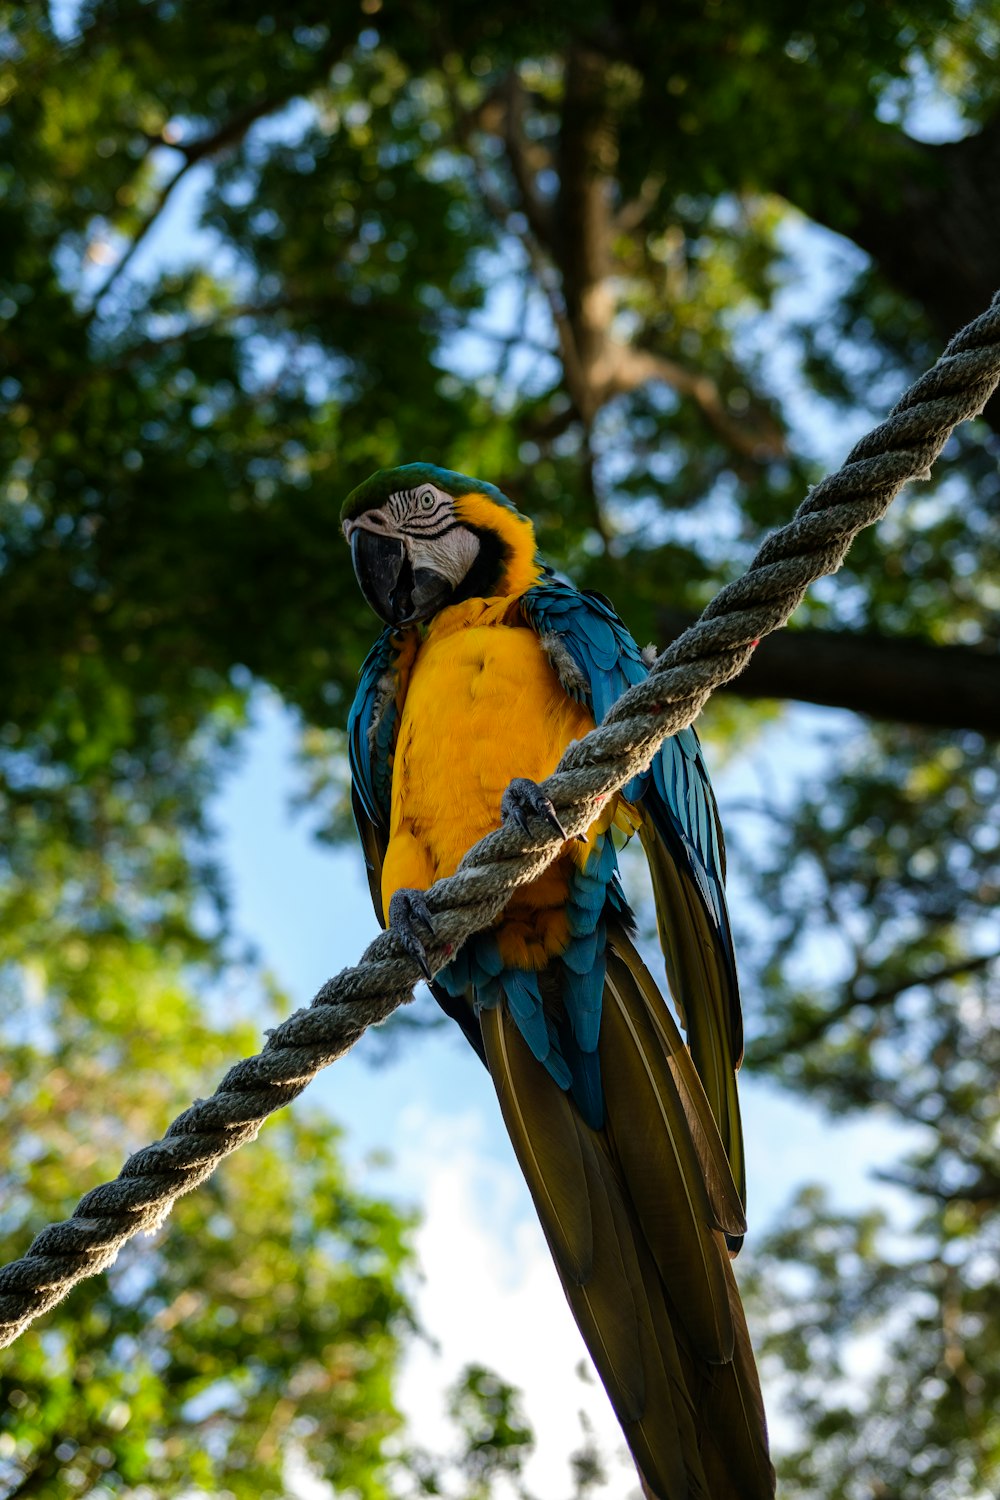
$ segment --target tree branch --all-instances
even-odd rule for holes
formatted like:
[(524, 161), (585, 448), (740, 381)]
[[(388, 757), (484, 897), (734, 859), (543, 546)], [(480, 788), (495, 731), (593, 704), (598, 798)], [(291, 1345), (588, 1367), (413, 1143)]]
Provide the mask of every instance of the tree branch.
[[(541, 198), (536, 186), (536, 168), (531, 159), (532, 153), (523, 130), (525, 99), (524, 89), (516, 69), (512, 69), (504, 83), (502, 97), (506, 105), (504, 121), (504, 140), (507, 157), (523, 210), (536, 239), (550, 251), (554, 243), (556, 224), (550, 205)], [(534, 147), (534, 154), (538, 156), (539, 148)]]
[(575, 406), (577, 402), (576, 392), (581, 381), (577, 356), (571, 329), (562, 300), (555, 284), (554, 269), (544, 249), (531, 231), (530, 219), (526, 230), (511, 230), (509, 223), (513, 208), (491, 182), (488, 169), (476, 144), (475, 133), (479, 121), (477, 112), (469, 112), (463, 109), (449, 71), (445, 66), (444, 72), (451, 110), (453, 134), (457, 145), (468, 158), (483, 205), (497, 226), (506, 232), (513, 232), (521, 244), (536, 280), (547, 301), (558, 341), (558, 356), (562, 364), (566, 388)]
[(616, 304), (611, 279), (611, 185), (618, 158), (617, 140), (607, 95), (606, 60), (588, 48), (572, 47), (566, 58), (564, 96), (559, 143), (559, 188), (554, 255), (560, 273), (567, 320), (575, 358), (575, 372), (567, 368), (567, 385), (585, 425), (589, 427), (608, 397), (608, 349)]
[(85, 326), (89, 325), (97, 315), (103, 301), (117, 283), (131, 262), (137, 251), (159, 219), (174, 191), (196, 162), (189, 158), (184, 160), (171, 177), (165, 182), (156, 196), (152, 205), (133, 236), (132, 240), (95, 295), (84, 319)]
[[(94, 298), (85, 318), (85, 325), (89, 325), (98, 313), (101, 304), (131, 262), (137, 250), (159, 218), (178, 185), (196, 165), (239, 143), (257, 121), (287, 104), (290, 100), (306, 90), (308, 80), (298, 78), (294, 86), (253, 101), (207, 134), (187, 143), (171, 141), (161, 134), (159, 143), (179, 153), (183, 162), (162, 187), (122, 257), (113, 268)], [(320, 72), (324, 71), (343, 48), (339, 41), (333, 46), (329, 46), (316, 56)]]
[(949, 963), (929, 972), (909, 975), (899, 981), (868, 993), (859, 993), (852, 982), (838, 1003), (810, 1021), (770, 1041), (760, 1040), (747, 1050), (754, 1067), (779, 1062), (790, 1052), (796, 1052), (820, 1040), (833, 1026), (849, 1017), (855, 1010), (880, 1008), (890, 1005), (902, 995), (917, 987), (932, 988), (947, 981), (982, 971), (1000, 959), (1000, 953), (995, 952), (983, 955), (975, 955)]
[(959, 1187), (945, 1188), (919, 1172), (893, 1171), (882, 1169), (875, 1170), (872, 1174), (878, 1181), (901, 1187), (909, 1192), (930, 1197), (942, 1205), (961, 1204), (973, 1206), (982, 1212), (987, 1212), (996, 1205), (1000, 1205), (1000, 1176), (984, 1168), (980, 1176)]
[[(496, 223), (509, 233), (512, 210), (522, 211), (527, 227), (515, 230), (548, 303), (556, 332), (564, 385), (573, 409), (556, 419), (559, 430), (578, 418), (588, 435), (599, 412), (608, 402), (655, 379), (665, 383), (699, 408), (708, 425), (735, 456), (759, 465), (785, 452), (784, 434), (776, 423), (759, 411), (752, 422), (730, 413), (713, 377), (669, 358), (630, 346), (611, 336), (617, 301), (611, 241), (624, 222), (639, 221), (649, 210), (661, 184), (649, 177), (636, 201), (614, 215), (613, 188), (618, 152), (614, 115), (608, 96), (606, 58), (591, 49), (576, 46), (568, 54), (558, 153), (559, 203), (554, 213), (536, 191), (533, 148), (523, 129), (525, 90), (514, 72), (474, 110), (463, 110), (448, 74), (455, 139), (470, 161), (483, 204)], [(511, 203), (495, 185), (474, 139), (477, 129), (501, 135), (515, 195)]]
[(696, 404), (709, 427), (732, 451), (755, 464), (766, 463), (786, 453), (784, 433), (774, 420), (751, 425), (729, 412), (715, 381), (702, 371), (692, 370), (673, 359), (641, 349), (616, 343), (610, 347), (611, 367), (608, 373), (608, 389), (615, 394), (624, 394), (654, 380), (660, 381)]
[(887, 185), (881, 173), (854, 183), (850, 204), (838, 193), (823, 195), (814, 208), (821, 221), (844, 233), (871, 254), (888, 277), (925, 307), (938, 332), (962, 320), (968, 307), (979, 306), (980, 287), (1000, 281), (1000, 111), (979, 132), (960, 141), (933, 145), (917, 141), (896, 128), (877, 121), (866, 122), (865, 133), (876, 143), (881, 156), (892, 163), (892, 179)]
[(497, 345), (505, 360), (515, 346), (549, 358), (557, 358), (555, 350), (520, 333), (508, 335), (452, 313), (447, 309), (437, 311), (426, 309), (411, 301), (405, 302), (384, 298), (362, 303), (335, 289), (326, 289), (316, 293), (292, 292), (262, 303), (237, 303), (217, 311), (214, 316), (186, 323), (171, 333), (142, 339), (122, 347), (104, 364), (92, 366), (87, 375), (87, 382), (108, 371), (121, 371), (170, 348), (221, 333), (240, 320), (276, 318), (285, 313), (315, 316), (325, 313), (341, 313), (369, 320), (375, 318), (420, 325), (442, 334), (460, 331)]
[[(747, 669), (724, 689), (743, 697), (789, 699), (848, 709), (878, 719), (927, 727), (973, 730), (989, 738), (1000, 738), (1000, 654), (961, 646), (937, 646), (921, 641), (864, 633), (802, 629), (788, 631), (761, 644)], [(666, 607), (657, 613), (662, 639), (672, 640), (694, 621), (694, 614)]]
[(615, 216), (614, 227), (617, 233), (629, 235), (634, 234), (645, 222), (658, 201), (665, 185), (665, 178), (657, 173), (648, 175), (643, 181), (637, 195), (632, 199), (622, 204)]

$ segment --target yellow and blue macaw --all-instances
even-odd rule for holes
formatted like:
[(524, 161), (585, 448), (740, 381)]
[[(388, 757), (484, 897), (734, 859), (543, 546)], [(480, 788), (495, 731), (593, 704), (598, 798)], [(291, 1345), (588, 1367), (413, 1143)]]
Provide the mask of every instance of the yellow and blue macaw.
[[(583, 838), (567, 841), (557, 861), (514, 895), (494, 929), (470, 939), (430, 983), (433, 993), (485, 1062), (571, 1307), (630, 1445), (647, 1494), (659, 1500), (767, 1500), (775, 1490), (757, 1374), (730, 1261), (745, 1233), (743, 1148), (734, 1076), (742, 1055), (741, 1007), (724, 889), (725, 845), (698, 738), (689, 728), (666, 742), (648, 769), (609, 801)], [(562, 830), (537, 784), (553, 771), (568, 744), (588, 732), (624, 690), (648, 672), (641, 653), (606, 599), (561, 581), (537, 559), (533, 526), (496, 487), (429, 463), (379, 471), (348, 495), (341, 514), (360, 588), (385, 627), (364, 664), (348, 724), (353, 800), (376, 911), (429, 973), (420, 931), (433, 932), (423, 891), (454, 870), (469, 847), (508, 816), (527, 828), (536, 817)], [(640, 835), (650, 866), (668, 980), (691, 1050), (633, 944), (634, 924), (619, 880), (613, 831)]]

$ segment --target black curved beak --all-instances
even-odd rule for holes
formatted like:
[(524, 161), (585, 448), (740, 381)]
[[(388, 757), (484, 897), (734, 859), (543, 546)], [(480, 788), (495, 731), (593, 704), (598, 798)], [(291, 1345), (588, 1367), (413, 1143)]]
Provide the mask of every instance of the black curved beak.
[(353, 567), (364, 597), (376, 614), (389, 625), (398, 626), (428, 619), (447, 602), (453, 587), (447, 578), (433, 570), (424, 568), (413, 569), (401, 541), (356, 526), (351, 532), (350, 543)]
[(356, 527), (350, 537), (352, 563), (362, 594), (375, 613), (389, 625), (401, 624), (412, 608), (411, 587), (412, 573), (401, 541)]

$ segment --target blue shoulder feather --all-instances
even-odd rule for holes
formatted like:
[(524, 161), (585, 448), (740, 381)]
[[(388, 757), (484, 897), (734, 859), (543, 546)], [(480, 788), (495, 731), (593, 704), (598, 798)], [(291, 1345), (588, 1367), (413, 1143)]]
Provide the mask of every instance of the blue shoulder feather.
[[(387, 627), (379, 636), (361, 667), (358, 688), (348, 716), (348, 754), (351, 774), (365, 813), (372, 822), (382, 825), (388, 830), (391, 799), (391, 754), (398, 725), (398, 714), (387, 706), (387, 674), (391, 674), (396, 653), (391, 628)], [(380, 712), (380, 719), (372, 733), (376, 712)]]
[[(738, 994), (729, 920), (725, 897), (725, 849), (716, 803), (697, 734), (690, 726), (666, 741), (648, 769), (622, 788), (627, 800), (638, 805), (649, 817), (677, 865), (691, 878), (703, 903), (734, 990)], [(596, 592), (581, 591), (549, 574), (520, 600), (524, 616), (541, 637), (556, 635), (588, 686), (587, 699), (598, 723), (627, 688), (649, 675), (638, 646), (608, 601)]]

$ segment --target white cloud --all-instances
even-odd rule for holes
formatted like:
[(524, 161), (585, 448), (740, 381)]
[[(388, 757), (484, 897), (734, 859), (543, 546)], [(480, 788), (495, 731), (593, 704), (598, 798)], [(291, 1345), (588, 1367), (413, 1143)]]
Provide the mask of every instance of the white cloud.
[[(415, 1289), (419, 1320), (438, 1348), (421, 1341), (408, 1354), (398, 1395), (418, 1442), (433, 1452), (446, 1452), (453, 1437), (446, 1415), (445, 1389), (469, 1362), (481, 1362), (522, 1391), (524, 1407), (538, 1444), (524, 1474), (530, 1491), (551, 1500), (572, 1494), (569, 1457), (583, 1440), (579, 1411), (585, 1411), (609, 1472), (601, 1500), (621, 1500), (638, 1495), (635, 1474), (604, 1391), (592, 1367), (567, 1304), (515, 1161), (504, 1163), (484, 1153), (482, 1120), (475, 1113), (444, 1117), (414, 1106), (404, 1114), (403, 1147), (396, 1161), (419, 1194), (424, 1218), (415, 1241), (423, 1279)], [(591, 1378), (583, 1382), (576, 1372), (583, 1360)]]

